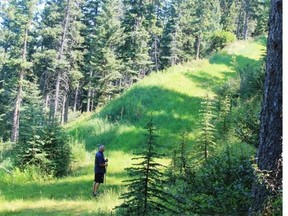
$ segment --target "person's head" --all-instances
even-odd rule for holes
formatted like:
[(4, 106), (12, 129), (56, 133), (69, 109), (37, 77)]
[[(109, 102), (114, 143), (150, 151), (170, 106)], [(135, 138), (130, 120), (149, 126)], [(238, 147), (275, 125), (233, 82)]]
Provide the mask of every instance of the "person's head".
[(99, 151), (102, 152), (106, 151), (105, 150), (105, 147), (102, 143), (99, 147)]

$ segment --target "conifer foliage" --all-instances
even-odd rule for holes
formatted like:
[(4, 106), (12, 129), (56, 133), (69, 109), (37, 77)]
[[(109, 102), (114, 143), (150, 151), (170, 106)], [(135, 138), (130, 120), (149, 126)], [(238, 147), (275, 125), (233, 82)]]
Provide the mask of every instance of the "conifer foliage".
[(163, 189), (163, 182), (165, 179), (163, 172), (160, 170), (164, 167), (159, 163), (155, 161), (163, 156), (157, 152), (157, 144), (155, 130), (156, 130), (154, 124), (151, 119), (149, 123), (146, 125), (147, 133), (147, 141), (143, 147), (143, 151), (136, 154), (138, 156), (132, 159), (140, 161), (140, 162), (133, 165), (135, 166), (127, 168), (128, 173), (131, 179), (125, 182), (129, 183), (127, 193), (122, 194), (121, 198), (124, 199), (124, 203), (117, 207), (121, 213), (121, 215), (157, 215), (162, 214), (167, 211), (172, 211), (169, 207), (169, 201), (171, 197), (168, 192)]
[(202, 130), (199, 138), (198, 143), (200, 150), (203, 154), (205, 160), (206, 160), (211, 152), (213, 152), (214, 147), (216, 143), (215, 142), (215, 127), (213, 123), (213, 118), (215, 117), (214, 110), (215, 108), (213, 102), (209, 97), (208, 92), (205, 96), (204, 101), (201, 102), (201, 108), (200, 113), (202, 117), (201, 124), (200, 122)]
[[(4, 141), (8, 140), (17, 141), (21, 132), (21, 114), (26, 102), (25, 98), (28, 94), (39, 95), (36, 91), (40, 91), (40, 104), (45, 114), (45, 121), (63, 124), (68, 123), (69, 112), (85, 111), (90, 112), (107, 103), (133, 84), (152, 72), (196, 58), (203, 58), (216, 49), (221, 48), (237, 35), (238, 39), (245, 37), (262, 34), (268, 30), (266, 26), (268, 6), (267, 1), (205, 0), (201, 1), (191, 0), (152, 1), (142, 0), (129, 1), (125, 0), (20, 0), (0, 1), (1, 12), (0, 25), (0, 105), (0, 134)], [(28, 92), (29, 85), (33, 85), (34, 92)]]

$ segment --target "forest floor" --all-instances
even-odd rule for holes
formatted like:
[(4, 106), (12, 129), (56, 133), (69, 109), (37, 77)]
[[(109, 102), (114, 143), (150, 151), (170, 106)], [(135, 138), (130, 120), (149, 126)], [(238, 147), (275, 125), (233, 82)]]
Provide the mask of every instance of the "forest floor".
[[(70, 137), (74, 157), (70, 175), (59, 179), (42, 180), (24, 179), (16, 174), (0, 178), (0, 215), (111, 215), (115, 206), (119, 205), (122, 201), (119, 196), (126, 189), (122, 181), (128, 178), (124, 169), (132, 164), (131, 160), (133, 151), (139, 148), (139, 143), (143, 142), (143, 128), (152, 115), (158, 129), (160, 151), (170, 151), (175, 143), (179, 143), (179, 131), (189, 131), (189, 143), (193, 146), (193, 138), (197, 132), (197, 123), (201, 99), (207, 93), (213, 96), (217, 87), (231, 77), (236, 76), (236, 67), (243, 67), (248, 64), (260, 64), (260, 59), (265, 51), (265, 40), (235, 42), (218, 53), (214, 54), (209, 58), (178, 65), (161, 72), (153, 73), (129, 89), (121, 96), (96, 112), (82, 115), (64, 127)], [(93, 171), (94, 155), (99, 142), (106, 145), (106, 156), (109, 160), (109, 165), (105, 182), (100, 188), (100, 196), (95, 198), (91, 196), (93, 181)], [(169, 159), (163, 159), (162, 164), (169, 164)]]

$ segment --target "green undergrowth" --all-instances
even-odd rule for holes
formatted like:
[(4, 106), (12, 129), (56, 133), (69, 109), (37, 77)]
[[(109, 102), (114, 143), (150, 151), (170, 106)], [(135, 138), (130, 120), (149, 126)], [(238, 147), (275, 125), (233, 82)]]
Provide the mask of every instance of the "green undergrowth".
[[(0, 174), (0, 215), (111, 215), (114, 207), (123, 201), (117, 198), (125, 189), (123, 181), (128, 178), (127, 174), (124, 169), (132, 165), (132, 153), (139, 150), (145, 140), (145, 131), (144, 127), (152, 117), (157, 129), (158, 139), (158, 150), (168, 156), (160, 162), (169, 166), (172, 149), (180, 143), (180, 135), (182, 131), (187, 131), (187, 147), (193, 151), (195, 137), (199, 132), (199, 110), (203, 96), (208, 92), (211, 96), (215, 95), (216, 88), (230, 78), (236, 76), (236, 68), (248, 65), (260, 65), (265, 46), (265, 39), (261, 38), (255, 41), (237, 42), (232, 44), (221, 51), (212, 55), (209, 59), (204, 59), (174, 66), (161, 72), (153, 73), (127, 90), (118, 98), (113, 100), (105, 106), (95, 112), (83, 114), (65, 126), (65, 130), (69, 136), (73, 155), (70, 173), (67, 177), (58, 179), (47, 177), (43, 179), (37, 177), (33, 170), (22, 172), (15, 170), (11, 176), (1, 169)], [(105, 154), (109, 161), (109, 165), (105, 182), (100, 188), (100, 196), (96, 198), (91, 197), (93, 178), (93, 171), (94, 155), (99, 144), (105, 144), (106, 148)], [(254, 149), (236, 140), (234, 145), (229, 147), (237, 154), (250, 154)], [(224, 147), (219, 146), (217, 150), (221, 152)]]

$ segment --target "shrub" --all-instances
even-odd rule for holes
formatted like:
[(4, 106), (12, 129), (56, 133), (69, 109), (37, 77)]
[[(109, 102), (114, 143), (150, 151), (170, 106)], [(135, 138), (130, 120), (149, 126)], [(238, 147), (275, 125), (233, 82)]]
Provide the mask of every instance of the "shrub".
[(16, 145), (17, 157), (15, 157), (16, 164), (23, 170), (28, 166), (32, 165), (37, 167), (43, 172), (56, 175), (57, 176), (61, 176), (65, 175), (68, 171), (70, 162), (71, 154), (71, 148), (68, 143), (65, 135), (60, 127), (53, 125), (38, 128), (34, 127), (31, 132), (26, 134), (22, 134), (21, 138)]
[(176, 193), (174, 190), (174, 196), (179, 198), (185, 204), (181, 205), (183, 212), (181, 213), (192, 213), (202, 215), (245, 215), (248, 211), (249, 207), (251, 204), (251, 190), (254, 176), (253, 171), (249, 157), (244, 155), (240, 156), (235, 154), (229, 147), (227, 150), (221, 153), (209, 158), (204, 162), (202, 168), (191, 170), (190, 174), (185, 177), (184, 182), (180, 181), (176, 182)]
[(47, 180), (52, 179), (53, 176), (52, 175), (48, 175), (45, 173), (38, 167), (34, 165), (28, 165), (23, 169), (22, 170), (18, 168), (17, 167), (12, 170), (11, 169), (11, 174), (4, 171), (5, 170), (0, 170), (0, 183), (9, 184), (12, 182), (17, 182), (17, 184), (22, 184), (34, 182), (39, 182)]
[(239, 92), (242, 100), (243, 99), (249, 99), (253, 97), (259, 97), (261, 98), (263, 94), (264, 84), (265, 75), (265, 71), (261, 66), (260, 68), (256, 66), (250, 65), (249, 64), (244, 67), (240, 69), (237, 71), (239, 75), (240, 79), (240, 87)]
[(210, 39), (211, 39), (211, 43), (210, 47), (211, 51), (217, 51), (224, 48), (227, 45), (235, 41), (236, 40), (236, 36), (233, 33), (221, 30), (213, 32), (213, 33)]

